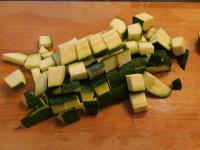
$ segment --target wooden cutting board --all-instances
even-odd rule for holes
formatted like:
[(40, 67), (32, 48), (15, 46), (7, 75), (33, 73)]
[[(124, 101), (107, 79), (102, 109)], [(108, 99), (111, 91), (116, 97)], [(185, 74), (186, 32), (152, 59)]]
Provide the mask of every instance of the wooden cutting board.
[(128, 101), (103, 109), (94, 117), (82, 116), (79, 122), (66, 126), (60, 126), (54, 117), (28, 129), (15, 130), (19, 125), (19, 121), (28, 111), (24, 108), (20, 102), (20, 97), (25, 89), (33, 89), (33, 82), (29, 72), (20, 67), (25, 73), (28, 83), (25, 88), (22, 88), (14, 92), (8, 88), (3, 79), (7, 74), (19, 67), (3, 62), (0, 56), (0, 66), (0, 150), (11, 150), (15, 149), (24, 150), (37, 150), (54, 149), (59, 150), (63, 149), (76, 150), (88, 150), (113, 149), (117, 150), (134, 149), (151, 149), (155, 150), (166, 149), (200, 149), (200, 81), (200, 73), (199, 69), (200, 63), (200, 49), (197, 40), (197, 32), (200, 27), (200, 3), (132, 3), (128, 2), (116, 3), (107, 2), (103, 3), (97, 2), (0, 2), (0, 54), (7, 52), (21, 52), (30, 53), (37, 50), (37, 40), (39, 35), (51, 35), (54, 40), (54, 45), (53, 50), (56, 50), (56, 46), (74, 36), (78, 38), (101, 31), (107, 28), (112, 18), (117, 17), (123, 18), (130, 25), (132, 15), (143, 12), (147, 12), (155, 17), (155, 27), (162, 27), (167, 30), (172, 37), (180, 36), (184, 36), (186, 42), (186, 46), (191, 52), (187, 66), (186, 71), (181, 70), (175, 60), (173, 63), (173, 72), (159, 76), (161, 80), (168, 84), (174, 79), (179, 77), (182, 81), (184, 88), (180, 91), (173, 91), (171, 97), (164, 99), (156, 99), (148, 96), (149, 108), (148, 113), (143, 113), (138, 115), (134, 115), (131, 110)]

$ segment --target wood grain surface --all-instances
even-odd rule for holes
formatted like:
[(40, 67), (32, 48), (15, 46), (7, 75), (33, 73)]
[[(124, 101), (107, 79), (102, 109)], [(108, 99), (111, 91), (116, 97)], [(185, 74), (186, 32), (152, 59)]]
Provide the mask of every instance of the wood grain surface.
[(82, 116), (80, 121), (67, 126), (60, 126), (54, 117), (28, 129), (15, 130), (19, 125), (19, 121), (28, 111), (24, 108), (20, 102), (20, 95), (27, 89), (33, 89), (33, 82), (29, 72), (20, 67), (25, 73), (28, 83), (25, 88), (22, 88), (14, 92), (8, 88), (3, 79), (7, 74), (19, 67), (3, 62), (0, 56), (0, 150), (12, 150), (16, 149), (21, 150), (80, 150), (111, 150), (124, 150), (133, 149), (137, 150), (144, 149), (152, 150), (175, 149), (200, 150), (200, 109), (200, 51), (197, 40), (197, 32), (200, 27), (200, 3), (132, 3), (128, 2), (118, 3), (104, 2), (106, 3), (94, 2), (0, 2), (0, 54), (7, 52), (21, 52), (30, 53), (37, 50), (37, 40), (39, 35), (51, 35), (54, 40), (54, 45), (53, 49), (56, 50), (56, 45), (65, 41), (74, 36), (78, 38), (107, 29), (109, 23), (113, 17), (117, 17), (124, 18), (129, 25), (133, 15), (142, 12), (147, 12), (155, 17), (155, 27), (162, 27), (166, 29), (172, 37), (183, 35), (186, 41), (186, 46), (192, 51), (185, 71), (180, 70), (175, 60), (173, 63), (173, 72), (159, 76), (161, 80), (168, 84), (177, 77), (181, 78), (184, 88), (180, 91), (174, 91), (170, 97), (165, 99), (156, 99), (148, 96), (149, 109), (147, 113), (143, 113), (138, 115), (134, 115), (131, 110), (128, 101), (103, 109), (94, 117)]

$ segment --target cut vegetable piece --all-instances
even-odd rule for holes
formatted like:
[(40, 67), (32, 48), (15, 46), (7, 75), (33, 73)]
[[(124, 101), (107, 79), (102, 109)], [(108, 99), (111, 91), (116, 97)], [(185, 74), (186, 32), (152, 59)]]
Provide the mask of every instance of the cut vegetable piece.
[(122, 77), (119, 70), (118, 69), (114, 69), (116, 70), (113, 70), (109, 72), (106, 74), (106, 78), (108, 82), (110, 89), (112, 89), (117, 87), (121, 85), (122, 81)]
[(58, 120), (59, 120), (64, 124), (66, 125), (80, 120), (80, 117), (76, 111), (76, 109), (74, 108), (70, 108), (62, 112), (57, 116)]
[(59, 51), (55, 51), (57, 52), (53, 53), (52, 57), (54, 61), (57, 66), (61, 65), (60, 60)]
[(26, 84), (26, 81), (23, 73), (18, 69), (16, 70), (8, 75), (8, 76), (5, 77), (4, 80), (10, 88), (15, 89), (17, 89), (21, 87)]
[(127, 99), (129, 95), (128, 89), (126, 84), (121, 84), (121, 85), (110, 90), (112, 91), (110, 91), (111, 97), (114, 103), (119, 103)]
[(60, 96), (52, 96), (48, 95), (48, 102), (50, 106), (56, 105), (60, 105), (65, 103), (65, 101), (64, 96), (58, 95)]
[(147, 31), (149, 29), (153, 26), (153, 19), (155, 18), (147, 13), (141, 13), (139, 14), (138, 14), (134, 16), (133, 17), (132, 19), (133, 23), (140, 23), (142, 27), (143, 31)]
[(106, 107), (115, 103), (114, 99), (113, 99), (111, 94), (109, 93), (111, 92), (107, 92), (99, 96), (98, 97), (99, 107), (102, 108)]
[(84, 112), (88, 115), (96, 115), (98, 111), (99, 107), (99, 103), (97, 99), (98, 98), (93, 98), (95, 99), (91, 99), (85, 100), (87, 99), (83, 100), (82, 104), (83, 102), (83, 106)]
[(184, 54), (181, 55), (177, 57), (177, 61), (180, 67), (184, 70), (185, 70), (185, 69), (189, 55), (189, 51), (190, 52), (188, 49), (186, 49)]
[(54, 52), (53, 51), (49, 51), (51, 52), (43, 53), (41, 55), (42, 59), (45, 59), (49, 57), (52, 57)]
[(48, 108), (50, 107), (46, 105), (42, 107), (34, 110), (30, 112), (27, 116), (22, 119), (21, 122), (24, 127), (28, 127), (27, 128), (32, 126), (38, 123), (51, 117), (53, 114), (50, 108)]
[(63, 92), (66, 93), (75, 93), (80, 91), (80, 82), (79, 81), (75, 81), (65, 80), (62, 87), (63, 88)]
[(128, 40), (140, 40), (142, 36), (142, 29), (140, 24), (138, 23), (130, 25), (128, 27)]
[(146, 36), (145, 36), (148, 41), (153, 35), (154, 35), (157, 30), (156, 28), (152, 27), (146, 32)]
[(138, 41), (143, 42), (147, 42), (147, 39), (142, 35), (141, 39)]
[(3, 61), (9, 62), (14, 64), (23, 65), (24, 65), (25, 60), (27, 59), (27, 55), (26, 55), (22, 53), (4, 53), (3, 56)]
[(126, 79), (128, 87), (128, 90), (131, 92), (138, 92), (145, 91), (145, 86), (143, 76), (142, 74), (132, 74), (130, 75), (126, 75)]
[(87, 72), (90, 79), (92, 79), (104, 73), (104, 64), (102, 63), (97, 63), (93, 65), (91, 65), (91, 66), (87, 68)]
[(96, 60), (94, 56), (91, 56), (87, 57), (87, 58), (83, 60), (83, 62), (86, 67), (96, 62)]
[(105, 72), (107, 73), (112, 70), (118, 67), (118, 63), (117, 58), (115, 55), (111, 55), (113, 56), (110, 56), (106, 58), (103, 60), (104, 68)]
[(88, 77), (87, 72), (85, 66), (83, 62), (77, 62), (70, 64), (68, 67), (70, 76), (72, 81), (84, 79), (87, 79)]
[(108, 84), (106, 80), (103, 76), (99, 76), (99, 77), (96, 78), (98, 79), (94, 79), (91, 84), (92, 84), (93, 89), (94, 87), (95, 92), (97, 95), (98, 96), (99, 96), (107, 92), (109, 92), (109, 88)]
[(51, 37), (49, 36), (39, 36), (39, 47), (44, 46), (42, 47), (49, 48), (53, 46), (53, 41)]
[(110, 23), (110, 27), (111, 27), (117, 31), (122, 40), (126, 38), (127, 30), (127, 26), (125, 22), (121, 19), (117, 18), (114, 18)]
[(57, 87), (52, 89), (52, 94), (55, 95), (61, 95), (65, 92), (63, 92), (63, 88), (61, 87)]
[(68, 109), (68, 107), (66, 103), (62, 103), (64, 104), (51, 105), (50, 107), (53, 113), (54, 114), (58, 114)]
[(49, 57), (45, 59), (40, 61), (39, 66), (41, 70), (42, 71), (47, 71), (49, 67), (51, 67), (55, 66), (55, 63), (52, 57)]
[(146, 97), (144, 92), (140, 92), (142, 93), (130, 94), (130, 97), (131, 103), (134, 113), (138, 113), (146, 111), (148, 109), (148, 105)]
[(112, 29), (104, 33), (101, 34), (103, 35), (101, 35), (108, 48), (108, 50), (113, 51), (117, 50), (123, 47), (123, 45), (122, 41), (120, 37), (115, 29)]
[(78, 58), (78, 60), (82, 60), (87, 57), (91, 55), (92, 55), (92, 54), (88, 41), (86, 37), (81, 39), (80, 39), (75, 42), (77, 56)]
[(58, 66), (54, 67), (49, 67), (48, 74), (48, 88), (53, 87), (61, 86), (62, 85), (65, 78), (66, 70), (65, 66)]
[(153, 73), (164, 72), (172, 70), (171, 69), (171, 67), (166, 65), (161, 65), (163, 66), (148, 66), (144, 69), (148, 72)]
[(87, 82), (82, 82), (81, 85), (80, 96), (82, 101), (85, 100), (90, 100), (94, 98), (94, 91), (90, 84)]
[(140, 42), (138, 43), (140, 54), (140, 55), (144, 55), (153, 54), (154, 52), (154, 45), (153, 47), (152, 43), (148, 42)]
[(41, 46), (38, 52), (41, 54), (50, 52), (43, 46)]
[(41, 62), (41, 57), (39, 53), (34, 53), (36, 54), (32, 54), (28, 56), (27, 57), (27, 58), (24, 64), (25, 68), (30, 70), (34, 68), (38, 68), (39, 66), (40, 60)]
[(75, 107), (73, 108), (80, 110), (78, 109), (82, 109), (82, 104), (81, 104), (78, 96), (74, 94), (75, 95), (64, 95), (64, 100), (66, 104), (68, 107), (68, 108), (72, 108)]
[(180, 79), (178, 78), (174, 80), (173, 80), (171, 84), (172, 89), (175, 90), (181, 90), (182, 88), (182, 84)]
[(162, 50), (156, 50), (150, 57), (147, 65), (150, 66), (161, 66), (165, 65), (170, 67), (172, 63), (171, 64), (171, 59), (167, 52), (168, 51)]
[(38, 96), (45, 92), (47, 89), (47, 84), (48, 76), (47, 72), (43, 72), (40, 76), (38, 80), (36, 81), (35, 86), (35, 96)]
[(44, 106), (45, 104), (42, 99), (39, 98), (34, 96), (33, 94), (27, 91), (25, 92), (24, 93), (22, 99), (22, 101), (26, 108), (35, 108), (36, 109)]
[(155, 96), (157, 96), (161, 98), (163, 98), (169, 96), (171, 93), (171, 89), (167, 86), (154, 76), (151, 74), (147, 72), (144, 72), (144, 77), (143, 75), (144, 79), (145, 85), (148, 92)]
[(131, 57), (130, 52), (129, 50), (123, 50), (123, 51), (116, 55), (119, 67), (120, 67), (126, 64), (131, 61)]
[(75, 61), (78, 59), (77, 57), (75, 44), (76, 40), (75, 38), (72, 39), (62, 44), (58, 45), (58, 52), (60, 63), (61, 65), (65, 65)]
[(94, 34), (96, 35), (91, 35), (93, 36), (89, 37), (89, 43), (91, 47), (92, 53), (95, 55), (93, 56), (98, 56), (104, 54), (104, 51), (107, 50), (107, 47), (104, 41), (103, 42), (103, 38), (99, 35), (101, 34)]
[(111, 56), (107, 54), (104, 55), (97, 58), (96, 59), (98, 63), (102, 62), (103, 60)]
[(31, 69), (32, 76), (34, 81), (35, 84), (36, 82), (39, 78), (41, 74), (40, 69), (38, 68), (33, 68), (35, 69)]
[(175, 56), (179, 56), (185, 53), (185, 45), (183, 37), (175, 37), (177, 38), (173, 38), (171, 41), (172, 49), (172, 51)]
[(131, 55), (139, 53), (138, 43), (135, 41), (127, 41), (126, 43), (125, 41), (125, 46), (127, 50), (129, 50)]

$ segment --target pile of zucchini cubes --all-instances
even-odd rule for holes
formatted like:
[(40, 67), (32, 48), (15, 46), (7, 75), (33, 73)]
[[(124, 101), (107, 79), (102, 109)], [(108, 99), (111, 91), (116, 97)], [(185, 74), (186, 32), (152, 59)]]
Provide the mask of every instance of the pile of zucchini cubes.
[[(100, 109), (113, 104), (119, 103), (129, 98), (134, 113), (139, 113), (148, 110), (148, 103), (145, 94), (147, 92), (156, 97), (164, 98), (170, 95), (172, 89), (180, 90), (182, 86), (179, 78), (173, 81), (170, 85), (166, 85), (154, 76), (153, 74), (160, 72), (167, 72), (171, 70), (172, 58), (176, 59), (181, 68), (184, 70), (186, 65), (187, 59), (189, 55), (189, 50), (185, 49), (184, 41), (183, 37), (179, 37), (171, 38), (167, 32), (162, 28), (157, 28), (153, 27), (153, 23), (154, 17), (146, 13), (142, 13), (133, 16), (132, 20), (133, 24), (128, 25), (121, 19), (115, 18), (110, 22), (110, 26), (107, 30), (78, 39), (73, 38), (64, 43), (58, 45), (56, 51), (51, 51), (47, 48), (52, 48), (53, 42), (51, 36), (39, 36), (39, 51), (29, 55), (21, 53), (7, 53), (3, 54), (3, 60), (12, 63), (19, 65), (23, 65), (26, 69), (30, 70), (34, 81), (35, 87), (35, 91), (26, 91), (23, 95), (22, 101), (26, 108), (32, 109), (20, 122), (25, 127), (30, 127), (57, 114), (57, 119), (66, 125), (76, 121), (80, 120), (79, 111), (84, 111), (86, 115), (96, 115)], [(26, 80), (22, 71), (18, 69), (3, 79), (11, 89), (16, 89), (26, 84)]]

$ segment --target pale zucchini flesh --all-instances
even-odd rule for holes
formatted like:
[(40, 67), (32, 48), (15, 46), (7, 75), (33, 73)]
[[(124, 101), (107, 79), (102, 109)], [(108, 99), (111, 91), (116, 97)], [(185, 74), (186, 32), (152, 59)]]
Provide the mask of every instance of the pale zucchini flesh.
[(129, 50), (123, 50), (123, 51), (116, 55), (119, 67), (120, 67), (126, 64), (131, 61), (131, 57), (130, 52)]
[(127, 27), (126, 23), (121, 19), (117, 18), (114, 18), (110, 23), (110, 27), (111, 27), (116, 30), (121, 38), (122, 39), (124, 39), (126, 35)]
[(25, 60), (27, 59), (27, 55), (26, 55), (22, 53), (4, 53), (3, 56), (3, 61), (9, 62), (15, 64), (20, 65), (24, 65)]
[(52, 57), (49, 57), (40, 61), (39, 66), (42, 72), (43, 71), (47, 71), (49, 67), (51, 67), (55, 66), (55, 63)]
[(138, 44), (136, 41), (127, 41), (126, 43), (125, 41), (125, 46), (127, 50), (129, 50), (131, 55), (139, 53), (139, 49)]
[(185, 45), (183, 37), (175, 37), (177, 38), (173, 38), (171, 41), (172, 49), (172, 51), (175, 56), (179, 56), (185, 53)]
[(132, 92), (138, 92), (143, 91), (145, 90), (145, 86), (143, 76), (142, 74), (132, 74), (130, 75), (126, 75), (126, 79), (129, 91)]
[(36, 97), (40, 95), (46, 91), (47, 90), (47, 86), (48, 82), (47, 84), (48, 78), (48, 73), (47, 72), (43, 72), (40, 76), (38, 80), (36, 81), (35, 86), (35, 95)]
[(154, 47), (152, 43), (148, 42), (140, 42), (138, 43), (140, 54), (140, 55), (144, 55), (153, 54), (154, 52)]
[(39, 78), (41, 74), (40, 69), (38, 68), (33, 68), (35, 69), (31, 69), (32, 76), (34, 81), (35, 84), (36, 82)]
[(24, 64), (24, 66), (25, 68), (30, 70), (34, 68), (38, 68), (39, 66), (40, 60), (41, 62), (41, 57), (39, 53), (34, 53), (36, 54), (32, 54), (28, 56), (27, 57), (27, 58)]
[(49, 36), (39, 36), (39, 46), (41, 47), (42, 46), (46, 48), (49, 48), (53, 46), (53, 41), (51, 37)]
[(128, 40), (136, 40), (137, 41), (141, 39), (142, 37), (142, 29), (140, 24), (138, 23), (130, 25), (128, 27)]

